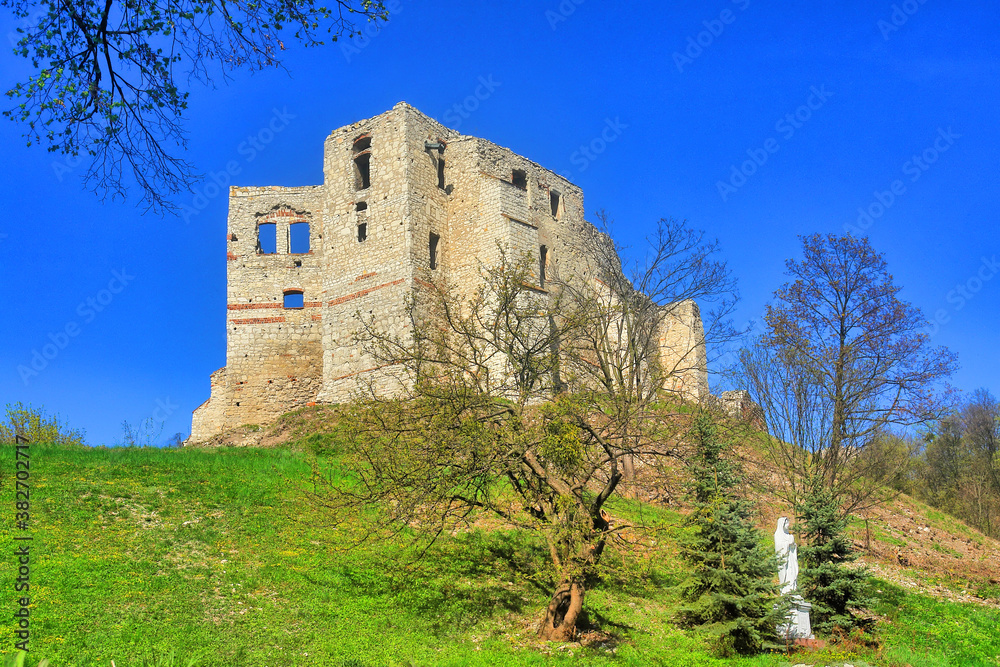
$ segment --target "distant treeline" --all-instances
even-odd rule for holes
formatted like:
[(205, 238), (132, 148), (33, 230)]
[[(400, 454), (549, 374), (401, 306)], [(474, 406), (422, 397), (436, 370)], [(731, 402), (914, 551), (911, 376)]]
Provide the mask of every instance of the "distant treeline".
[(964, 521), (990, 537), (1000, 537), (1000, 432), (1000, 403), (986, 389), (979, 389), (952, 414), (933, 425), (909, 450), (910, 460), (904, 474), (897, 479), (897, 488)]

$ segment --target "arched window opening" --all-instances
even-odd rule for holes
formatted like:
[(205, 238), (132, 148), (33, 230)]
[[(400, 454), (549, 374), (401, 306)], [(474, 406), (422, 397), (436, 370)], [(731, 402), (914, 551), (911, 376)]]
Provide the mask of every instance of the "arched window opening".
[(370, 187), (370, 153), (364, 153), (355, 157), (353, 161), (354, 166), (355, 186), (355, 190), (363, 190)]
[(365, 134), (357, 138), (353, 143), (353, 152), (358, 153), (370, 149), (372, 141), (371, 135)]
[(437, 268), (438, 262), (438, 249), (440, 237), (438, 234), (430, 233), (429, 242), (429, 246), (430, 268), (433, 270)]
[(547, 246), (541, 245), (539, 249), (539, 286), (544, 288), (546, 280), (546, 271), (547, 255), (548, 251)]

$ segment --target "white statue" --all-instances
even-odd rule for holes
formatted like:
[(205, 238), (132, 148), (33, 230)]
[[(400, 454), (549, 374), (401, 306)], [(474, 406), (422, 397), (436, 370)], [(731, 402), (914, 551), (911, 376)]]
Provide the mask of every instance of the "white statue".
[(797, 548), (794, 537), (790, 532), (790, 520), (786, 517), (781, 517), (778, 521), (774, 536), (775, 548), (779, 563), (779, 577), (781, 594), (788, 594), (796, 589), (798, 573)]
[(784, 623), (778, 626), (779, 633), (789, 639), (800, 639), (813, 638), (809, 614), (811, 605), (796, 593), (798, 572), (797, 547), (793, 536), (790, 532), (790, 520), (786, 517), (781, 517), (778, 521), (774, 537), (775, 549), (779, 562), (779, 572), (780, 590), (782, 595), (791, 595), (789, 611)]

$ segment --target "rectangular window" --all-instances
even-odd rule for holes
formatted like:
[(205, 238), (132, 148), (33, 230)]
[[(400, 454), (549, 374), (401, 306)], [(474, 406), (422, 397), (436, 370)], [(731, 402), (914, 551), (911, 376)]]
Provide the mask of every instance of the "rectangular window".
[(539, 249), (539, 287), (545, 287), (546, 275), (547, 251), (547, 246), (541, 245)]
[(437, 162), (437, 166), (438, 188), (445, 189), (445, 161), (443, 157), (439, 157)]
[(294, 223), (289, 225), (289, 253), (294, 254), (305, 254), (310, 252), (310, 225), (306, 222)]
[(433, 270), (437, 268), (438, 262), (438, 249), (440, 237), (434, 233), (430, 233), (429, 244), (430, 268)]
[(527, 182), (526, 173), (524, 170), (516, 169), (512, 171), (512, 176), (511, 183), (516, 187), (523, 190), (527, 190)]
[(274, 254), (277, 252), (276, 237), (276, 223), (263, 223), (258, 225), (257, 232), (258, 236), (257, 241), (257, 252), (260, 254)]
[(287, 309), (299, 309), (304, 308), (304, 296), (302, 291), (285, 291), (284, 294), (283, 306)]
[(364, 242), (367, 237), (367, 223), (359, 223), (357, 226), (357, 238), (358, 242)]
[(560, 197), (560, 193), (554, 190), (550, 190), (550, 201), (551, 213), (553, 217), (558, 219), (559, 215)]

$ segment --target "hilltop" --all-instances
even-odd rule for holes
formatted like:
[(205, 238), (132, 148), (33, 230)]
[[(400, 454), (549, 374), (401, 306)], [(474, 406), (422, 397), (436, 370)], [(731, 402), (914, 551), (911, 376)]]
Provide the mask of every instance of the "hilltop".
[[(901, 492), (873, 508), (860, 512), (851, 525), (850, 535), (862, 556), (861, 561), (880, 576), (908, 588), (944, 599), (1000, 607), (1000, 600), (988, 593), (1000, 594), (1000, 541), (988, 537), (958, 519), (931, 507)], [(245, 425), (225, 432), (199, 444), (198, 447), (286, 447), (308, 451), (327, 444), (333, 439), (329, 432), (336, 420), (335, 409), (329, 406), (315, 406), (287, 413), (269, 426)], [(791, 508), (774, 493), (769, 481), (774, 479), (775, 471), (762, 452), (749, 446), (739, 448), (741, 461), (757, 495), (760, 516), (759, 527), (770, 535), (779, 516), (791, 515)], [(657, 500), (681, 512), (687, 510), (683, 499), (677, 494)]]
[[(676, 553), (685, 507), (622, 499), (608, 508), (614, 516), (628, 519), (641, 515), (651, 531), (628, 535), (637, 545), (635, 558), (611, 562), (587, 600), (588, 621), (579, 643), (539, 644), (532, 631), (548, 598), (543, 546), (535, 538), (482, 521), (442, 539), (418, 561), (399, 539), (353, 545), (351, 539), (365, 533), (361, 524), (336, 532), (322, 509), (305, 501), (312, 452), (336, 445), (327, 431), (333, 412), (320, 406), (288, 414), (269, 427), (246, 426), (206, 446), (171, 450), (32, 445), (32, 504), (35, 557), (32, 574), (32, 660), (48, 657), (55, 665), (165, 664), (171, 650), (182, 660), (201, 654), (201, 665), (366, 665), (786, 665), (783, 655), (726, 661), (710, 656), (700, 635), (679, 629), (673, 621), (677, 586), (687, 574)], [(1000, 654), (1000, 587), (990, 581), (989, 562), (996, 562), (999, 544), (902, 496), (854, 528), (857, 543), (869, 538), (862, 560), (874, 568), (880, 647), (844, 641), (815, 654), (795, 656), (797, 664), (912, 665), (994, 665)], [(773, 514), (782, 510), (763, 497), (760, 525), (771, 533)], [(0, 559), (3, 581), (13, 577), (12, 560)], [(337, 474), (335, 457), (319, 459), (328, 474)], [(13, 469), (11, 448), (2, 448), (3, 465)], [(0, 537), (0, 548), (12, 552), (12, 534)], [(7, 614), (2, 631), (9, 634), (13, 622)], [(900, 564), (896, 549), (911, 565)]]

